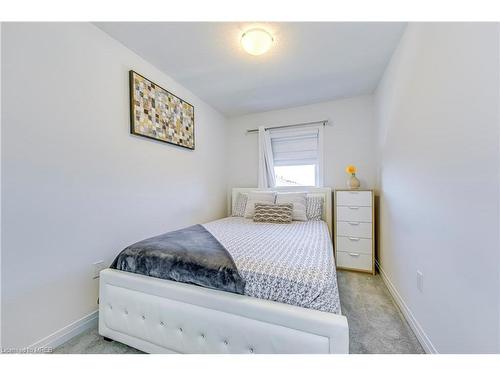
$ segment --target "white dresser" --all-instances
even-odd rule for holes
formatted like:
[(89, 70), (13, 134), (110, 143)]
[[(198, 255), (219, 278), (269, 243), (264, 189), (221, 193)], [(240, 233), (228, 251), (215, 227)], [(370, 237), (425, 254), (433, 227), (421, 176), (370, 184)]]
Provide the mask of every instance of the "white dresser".
[(337, 268), (353, 270), (375, 274), (374, 233), (374, 195), (372, 190), (335, 190), (335, 255)]

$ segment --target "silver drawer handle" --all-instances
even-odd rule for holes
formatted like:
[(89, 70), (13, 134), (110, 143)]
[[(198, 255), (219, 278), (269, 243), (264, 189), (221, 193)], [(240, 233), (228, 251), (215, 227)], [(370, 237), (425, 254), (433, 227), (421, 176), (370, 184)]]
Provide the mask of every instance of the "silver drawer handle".
[(358, 253), (347, 253), (351, 256), (357, 257), (361, 254)]
[(356, 210), (360, 208), (359, 207), (353, 206), (349, 206), (348, 208), (352, 210)]
[(350, 239), (348, 240), (355, 241), (360, 241), (360, 238), (351, 237), (347, 237)]
[(347, 222), (351, 225), (358, 225), (361, 223), (357, 222)]

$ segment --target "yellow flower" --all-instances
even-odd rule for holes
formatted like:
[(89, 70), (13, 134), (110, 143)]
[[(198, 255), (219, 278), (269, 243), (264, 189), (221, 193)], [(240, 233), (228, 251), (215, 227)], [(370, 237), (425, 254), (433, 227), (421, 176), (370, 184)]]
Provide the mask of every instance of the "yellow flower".
[(351, 174), (355, 174), (357, 172), (357, 168), (353, 165), (348, 165), (346, 168), (346, 173)]

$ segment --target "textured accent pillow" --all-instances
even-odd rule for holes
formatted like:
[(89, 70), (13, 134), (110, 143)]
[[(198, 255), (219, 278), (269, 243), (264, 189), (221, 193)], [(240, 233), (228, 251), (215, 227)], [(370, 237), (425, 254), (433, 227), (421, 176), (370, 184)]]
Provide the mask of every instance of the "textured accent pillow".
[(279, 223), (291, 223), (293, 216), (293, 204), (289, 203), (285, 204), (269, 204), (255, 203), (255, 212), (253, 218), (254, 222)]
[(276, 192), (272, 191), (256, 191), (248, 193), (248, 197), (244, 217), (247, 218), (253, 218), (255, 209), (255, 204), (258, 203), (274, 204), (275, 202)]
[(322, 220), (324, 197), (320, 196), (307, 196), (306, 199), (306, 213), (308, 220)]
[(300, 221), (307, 221), (306, 210), (306, 193), (297, 192), (291, 192), (289, 193), (278, 193), (276, 199), (276, 204), (282, 204), (289, 203), (293, 204), (293, 220)]
[(232, 212), (232, 216), (235, 217), (244, 217), (245, 211), (246, 206), (248, 198), (248, 194), (240, 193), (238, 193), (236, 198), (234, 202), (233, 201)]

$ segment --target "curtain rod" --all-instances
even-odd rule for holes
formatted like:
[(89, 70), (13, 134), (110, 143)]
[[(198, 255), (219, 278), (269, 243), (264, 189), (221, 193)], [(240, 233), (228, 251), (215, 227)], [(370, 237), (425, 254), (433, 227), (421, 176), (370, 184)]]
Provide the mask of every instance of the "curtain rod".
[[(285, 125), (270, 127), (266, 127), (265, 130), (266, 130), (291, 127), (302, 126), (317, 124), (323, 124), (324, 126), (328, 124), (329, 120), (322, 120), (318, 121), (308, 122), (302, 123)], [(255, 133), (259, 131), (259, 129), (247, 129), (246, 131), (247, 135), (249, 133)]]

